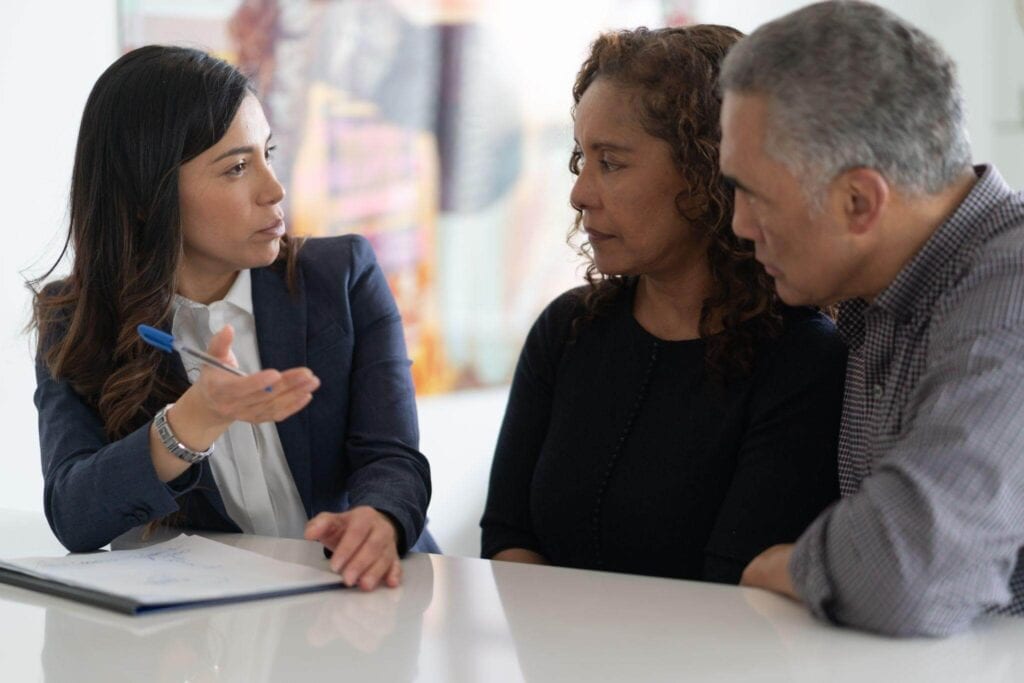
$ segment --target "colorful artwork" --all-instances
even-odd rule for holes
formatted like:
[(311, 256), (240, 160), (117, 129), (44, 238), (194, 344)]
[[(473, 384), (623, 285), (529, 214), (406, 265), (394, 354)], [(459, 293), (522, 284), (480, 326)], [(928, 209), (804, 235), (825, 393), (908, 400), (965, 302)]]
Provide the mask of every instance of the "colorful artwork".
[(507, 382), (529, 326), (548, 300), (581, 281), (580, 261), (564, 239), (574, 215), (567, 202), (572, 180), (566, 165), (572, 145), (571, 86), (588, 45), (602, 29), (689, 22), (695, 0), (561, 0), (557, 3), (484, 0), (120, 0), (122, 49), (153, 43), (186, 44), (206, 49), (238, 65), (257, 85), (278, 145), (276, 171), (289, 192), (285, 205), (291, 232), (303, 235), (364, 234), (371, 242), (401, 308), (417, 391), (428, 393)]

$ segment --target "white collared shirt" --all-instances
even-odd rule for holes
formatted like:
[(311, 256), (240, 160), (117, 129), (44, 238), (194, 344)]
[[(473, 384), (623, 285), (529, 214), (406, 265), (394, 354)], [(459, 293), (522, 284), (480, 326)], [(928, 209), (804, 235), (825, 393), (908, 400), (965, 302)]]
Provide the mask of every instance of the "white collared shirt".
[[(302, 538), (307, 517), (291, 472), (274, 422), (255, 424), (236, 421), (215, 441), (215, 451), (208, 461), (228, 514), (243, 532), (278, 537)], [(253, 310), (250, 270), (241, 270), (224, 299), (206, 306), (175, 294), (172, 334), (186, 345), (205, 350), (214, 334), (228, 324), (233, 326), (235, 334), (232, 348), (239, 366), (247, 374), (261, 370), (258, 351)], [(198, 379), (202, 363), (187, 355), (181, 355), (190, 384)]]

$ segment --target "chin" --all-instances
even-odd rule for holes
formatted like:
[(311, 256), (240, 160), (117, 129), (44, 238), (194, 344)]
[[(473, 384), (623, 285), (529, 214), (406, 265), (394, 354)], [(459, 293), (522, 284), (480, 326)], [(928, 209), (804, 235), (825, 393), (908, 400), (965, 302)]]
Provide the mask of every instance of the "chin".
[(257, 262), (249, 267), (253, 268), (269, 266), (277, 260), (280, 254), (280, 250), (281, 242), (279, 237), (260, 250), (260, 254), (252, 259)]
[(597, 258), (594, 258), (594, 264), (598, 272), (605, 276), (611, 277), (614, 276), (630, 276), (639, 274), (635, 268), (631, 268), (627, 265)]
[(805, 292), (794, 289), (785, 284), (776, 280), (776, 290), (783, 303), (789, 306), (821, 306), (822, 302), (818, 301), (816, 297)]

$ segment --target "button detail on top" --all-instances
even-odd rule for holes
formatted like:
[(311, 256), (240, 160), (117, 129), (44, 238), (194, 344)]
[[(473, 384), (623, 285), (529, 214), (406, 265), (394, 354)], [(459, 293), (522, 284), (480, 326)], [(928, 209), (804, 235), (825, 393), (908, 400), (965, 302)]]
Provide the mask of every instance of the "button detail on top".
[(884, 394), (884, 385), (880, 383), (876, 383), (873, 388), (873, 395), (876, 400), (880, 400)]

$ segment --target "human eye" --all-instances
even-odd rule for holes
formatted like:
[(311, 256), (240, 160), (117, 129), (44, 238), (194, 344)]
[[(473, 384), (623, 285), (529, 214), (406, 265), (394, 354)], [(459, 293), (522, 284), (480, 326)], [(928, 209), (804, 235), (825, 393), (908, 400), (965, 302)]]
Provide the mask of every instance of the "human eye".
[(570, 155), (569, 168), (570, 172), (578, 176), (584, 166), (584, 156), (582, 151), (578, 145), (575, 145), (572, 150)]
[(267, 162), (272, 162), (276, 155), (277, 145), (269, 145), (265, 151), (265, 158)]
[(600, 160), (600, 164), (603, 170), (607, 171), (612, 172), (619, 170), (623, 166), (614, 160), (607, 156), (603, 156)]
[(247, 168), (247, 162), (244, 160), (240, 160), (239, 162), (229, 168), (225, 175), (236, 177), (241, 176)]
[(735, 179), (731, 177), (725, 176), (722, 180), (727, 192), (732, 192), (736, 202), (742, 201), (748, 206), (752, 208), (756, 207), (759, 202), (759, 197), (748, 188), (741, 184)]

